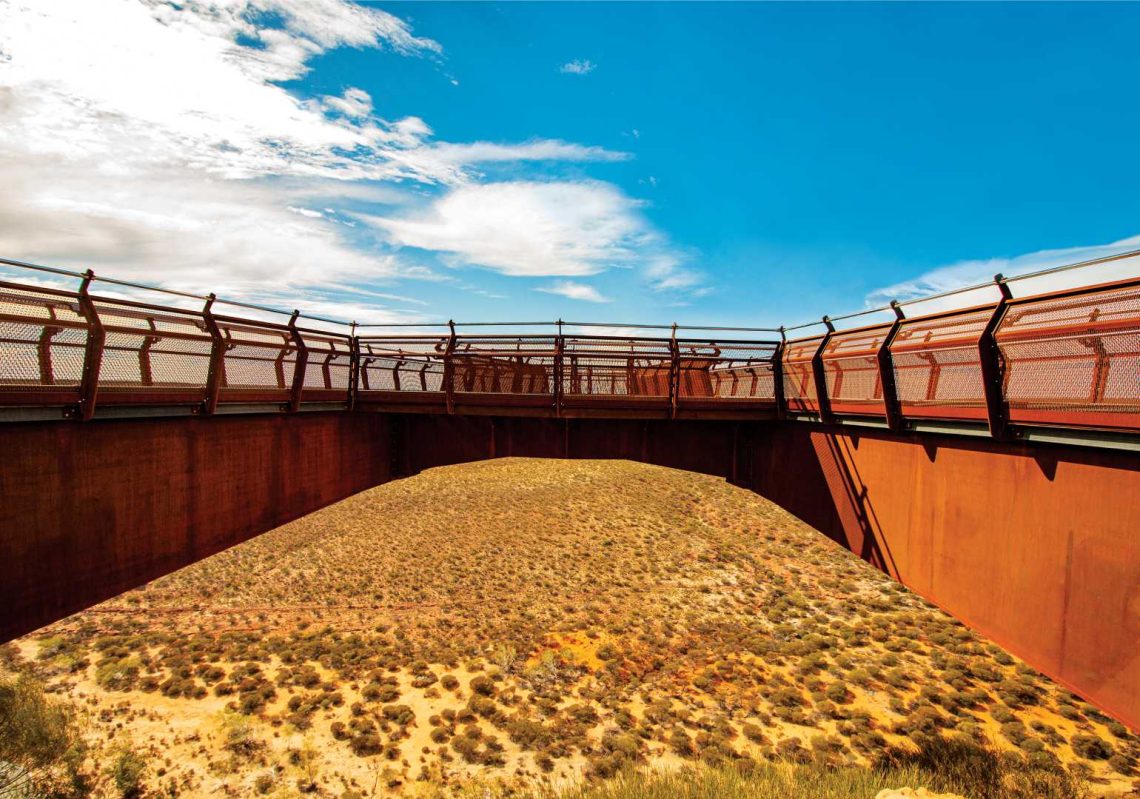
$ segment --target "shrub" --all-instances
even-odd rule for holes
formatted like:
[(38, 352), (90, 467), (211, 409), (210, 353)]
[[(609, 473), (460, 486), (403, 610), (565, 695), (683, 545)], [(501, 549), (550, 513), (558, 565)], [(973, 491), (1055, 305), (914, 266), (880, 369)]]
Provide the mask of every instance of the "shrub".
[(480, 675), (471, 680), (469, 687), (474, 693), (486, 697), (494, 696), (495, 691), (495, 686), (493, 681), (486, 676)]
[(745, 723), (742, 728), (743, 735), (750, 741), (757, 744), (766, 744), (769, 742), (762, 729), (757, 725), (750, 723)]
[(349, 745), (356, 756), (369, 756), (379, 754), (384, 746), (378, 734), (373, 733), (363, 733), (354, 737)]
[(1098, 736), (1078, 734), (1070, 740), (1070, 744), (1075, 754), (1085, 759), (1094, 760), (1106, 760), (1113, 755), (1113, 748), (1105, 741)]
[(683, 757), (691, 757), (696, 753), (692, 741), (686, 732), (679, 728), (675, 728), (670, 735), (669, 740), (669, 746), (675, 753)]
[(1123, 754), (1117, 753), (1108, 758), (1108, 766), (1118, 773), (1127, 776), (1133, 774), (1133, 768), (1130, 759)]
[(32, 790), (29, 795), (41, 793), (48, 795), (52, 786), (60, 782), (69, 784), (78, 789), (85, 788), (85, 780), (79, 771), (83, 757), (83, 746), (73, 714), (69, 706), (48, 699), (39, 683), (26, 675), (11, 682), (0, 682), (0, 760), (15, 767), (0, 770), (0, 796), (18, 795), (16, 786), (18, 782), (30, 781)]
[(146, 771), (146, 763), (138, 753), (129, 748), (121, 750), (108, 770), (108, 774), (124, 799), (135, 799), (143, 794), (143, 781)]
[(506, 731), (510, 740), (525, 749), (536, 749), (541, 748), (553, 740), (553, 735), (542, 723), (526, 719), (515, 719), (507, 724)]

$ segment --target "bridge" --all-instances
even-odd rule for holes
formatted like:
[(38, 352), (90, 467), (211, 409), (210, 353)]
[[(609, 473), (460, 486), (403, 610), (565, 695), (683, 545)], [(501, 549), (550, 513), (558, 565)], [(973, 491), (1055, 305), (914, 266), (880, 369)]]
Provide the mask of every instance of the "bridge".
[[(0, 641), (10, 639), (365, 489), (434, 466), (502, 456), (624, 458), (717, 475), (772, 500), (1055, 679), (1138, 729), (1140, 723), (1140, 277), (1023, 296), (1015, 279), (960, 290), (966, 307), (913, 313), (913, 302), (776, 330), (640, 326), (614, 333), (584, 324), (370, 326), (146, 287), (93, 275), (3, 260), (21, 278), (0, 283)], [(1100, 261), (1134, 262), (1134, 253)]]

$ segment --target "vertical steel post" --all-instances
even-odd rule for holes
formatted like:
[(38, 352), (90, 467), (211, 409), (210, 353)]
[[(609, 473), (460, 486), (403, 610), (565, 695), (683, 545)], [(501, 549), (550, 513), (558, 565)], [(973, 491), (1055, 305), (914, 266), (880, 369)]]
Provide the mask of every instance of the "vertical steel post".
[(81, 312), (88, 326), (80, 391), (79, 416), (84, 421), (91, 419), (96, 406), (99, 378), (105, 342), (105, 331), (89, 293), (89, 287), (95, 276), (92, 270), (88, 269), (85, 273), (78, 294), (78, 301)]
[(817, 405), (821, 422), (832, 422), (832, 417), (826, 382), (826, 371), (823, 364), (822, 356), (835, 330), (834, 326), (829, 316), (823, 316), (822, 321), (827, 329), (811, 361), (817, 396)]
[(350, 324), (349, 357), (349, 382), (348, 409), (352, 411), (355, 407), (360, 373), (360, 362), (359, 341), (356, 333), (357, 323), (353, 320)]
[(563, 403), (563, 393), (562, 378), (564, 345), (563, 326), (563, 321), (560, 317), (557, 321), (557, 331), (555, 339), (554, 369), (553, 380), (553, 399), (555, 416), (561, 416)]
[(896, 318), (887, 333), (876, 355), (884, 404), (886, 420), (889, 428), (894, 431), (902, 430), (902, 420), (891, 356), (890, 348), (898, 333), (905, 318), (905, 314), (897, 300), (892, 300), (890, 304)]
[(784, 419), (786, 415), (786, 404), (784, 394), (784, 381), (783, 356), (786, 344), (786, 329), (782, 324), (779, 330), (781, 338), (773, 355), (772, 368), (774, 387), (774, 398), (777, 419)]
[(299, 311), (295, 309), (290, 318), (288, 326), (292, 340), (296, 349), (295, 367), (291, 387), (289, 406), (290, 411), (295, 412), (300, 409), (305, 380), (306, 367), (308, 358), (308, 350), (303, 338), (296, 326), (296, 322), (299, 316)]
[[(40, 384), (45, 385), (55, 385), (51, 345), (52, 339), (65, 328), (45, 324), (38, 340), (37, 349), (37, 359), (40, 377)], [(49, 316), (53, 321), (57, 319), (55, 306), (47, 305)]]
[[(161, 337), (148, 335), (144, 339), (139, 351), (140, 383), (145, 386), (153, 386), (153, 372), (150, 352), (153, 345), (161, 340)], [(153, 317), (147, 318), (149, 328), (153, 331), (157, 333), (157, 327)]]
[(224, 369), (225, 341), (215, 318), (212, 313), (212, 306), (216, 299), (212, 292), (208, 297), (203, 310), (203, 320), (212, 340), (206, 388), (206, 394), (202, 408), (204, 414), (211, 415), (216, 412), (221, 386), (224, 380)]
[(1012, 294), (1004, 277), (1000, 273), (994, 276), (994, 282), (1001, 295), (992, 315), (985, 327), (979, 341), (979, 359), (983, 381), (989, 431), (992, 437), (999, 439), (1007, 437), (1008, 413), (1003, 394), (1004, 363), (995, 339), (995, 334), (1005, 315)]
[(454, 356), (457, 340), (454, 320), (449, 320), (448, 324), (450, 332), (447, 346), (444, 355), (444, 381), (446, 404), (448, 414), (454, 414)]
[(679, 349), (676, 338), (677, 328), (677, 323), (673, 322), (670, 340), (670, 371), (669, 388), (670, 418), (675, 420), (677, 411), (680, 377), (680, 364)]

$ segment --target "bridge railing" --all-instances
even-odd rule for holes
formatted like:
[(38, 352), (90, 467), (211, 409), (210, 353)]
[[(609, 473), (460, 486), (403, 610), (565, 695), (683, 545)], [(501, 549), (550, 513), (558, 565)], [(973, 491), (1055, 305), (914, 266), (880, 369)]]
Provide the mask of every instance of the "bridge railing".
[(1003, 280), (996, 281), (997, 301), (910, 317), (896, 303), (894, 320), (839, 331), (825, 316), (823, 333), (787, 340), (753, 340), (685, 335), (641, 336), (570, 334), (561, 328), (523, 335), (457, 333), (454, 324), (446, 334), (364, 335), (312, 326), (296, 312), (276, 321), (216, 313), (212, 294), (201, 308), (191, 309), (90, 292), (94, 275), (86, 274), (77, 290), (0, 280), (0, 407), (2, 418), (29, 418), (29, 411), (86, 419), (96, 414), (159, 412), (212, 413), (270, 409), (297, 410), (337, 408), (456, 413), (732, 418), (786, 418), (918, 428), (929, 423), (964, 425), (1001, 437), (1024, 427), (1140, 432), (1140, 278), (1015, 298)]
[(1133, 429), (1140, 428), (1140, 284), (1129, 282), (1010, 301), (995, 331), (995, 341), (1003, 362), (1002, 394), (1010, 423)]

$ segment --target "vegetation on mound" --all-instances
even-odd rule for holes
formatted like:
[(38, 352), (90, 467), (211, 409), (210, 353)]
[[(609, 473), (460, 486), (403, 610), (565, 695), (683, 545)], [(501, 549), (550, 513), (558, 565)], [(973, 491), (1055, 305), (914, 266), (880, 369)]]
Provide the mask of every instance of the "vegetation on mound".
[[(544, 799), (871, 799), (884, 791), (894, 796), (896, 790), (918, 785), (933, 794), (971, 799), (1083, 799), (1089, 795), (1085, 786), (1062, 769), (1035, 765), (1018, 756), (999, 752), (962, 739), (931, 738), (922, 740), (916, 747), (889, 751), (871, 767), (833, 767), (822, 763), (715, 766), (698, 765), (672, 770), (626, 768), (610, 779), (557, 792), (548, 790), (526, 795)], [(468, 786), (461, 795), (486, 799), (521, 795), (501, 786), (478, 784)]]
[(28, 675), (0, 680), (0, 797), (47, 796), (62, 797), (85, 796), (90, 788), (88, 777), (82, 770), (86, 749), (80, 736), (74, 712), (68, 703), (54, 700), (46, 696), (41, 685)]
[[(1066, 767), (1100, 782), (1128, 780), (1140, 758), (1138, 737), (769, 502), (714, 478), (624, 462), (503, 460), (436, 470), (372, 489), (66, 620), (12, 648), (12, 657), (76, 699), (92, 730), (91, 745), (111, 756), (128, 729), (155, 762), (146, 779), (170, 794), (240, 793), (302, 784), (330, 795), (414, 792), (429, 784), (451, 787), (485, 776), (528, 787), (686, 761), (745, 773), (779, 762), (838, 770), (866, 767), (925, 738), (955, 738), (993, 747), (1044, 773)], [(241, 746), (230, 745), (234, 717), (246, 721)]]

